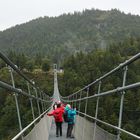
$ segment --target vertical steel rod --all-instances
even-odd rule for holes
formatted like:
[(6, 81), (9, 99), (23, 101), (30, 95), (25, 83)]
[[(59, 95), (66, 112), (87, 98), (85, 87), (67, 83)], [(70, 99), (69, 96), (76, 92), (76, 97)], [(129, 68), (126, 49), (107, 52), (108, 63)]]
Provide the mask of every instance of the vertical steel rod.
[(68, 97), (68, 101), (70, 101), (70, 97)]
[[(74, 108), (76, 108), (76, 102), (75, 100)], [(76, 97), (77, 93), (75, 96), (75, 99), (76, 101)]]
[[(20, 131), (22, 131), (22, 127), (20, 114), (18, 101), (17, 96), (18, 96), (17, 93), (14, 93), (15, 100), (16, 104), (17, 114), (18, 118), (19, 126)], [(9, 65), (9, 69), (11, 77), (12, 83), (12, 85), (15, 89), (15, 83), (13, 75), (13, 70)], [(22, 134), (21, 139), (23, 140), (23, 136)]]
[[(80, 112), (81, 104), (81, 100), (80, 100), (79, 103), (78, 111)], [(80, 99), (82, 99), (81, 98), (82, 90), (80, 93)]]
[[(46, 111), (47, 108), (47, 104), (49, 103), (44, 102), (44, 108)], [(44, 92), (43, 97), (44, 95), (44, 100), (48, 100)], [(51, 100), (50, 98), (49, 100)]]
[[(86, 99), (85, 109), (85, 113), (86, 115), (87, 111), (88, 99)], [(89, 86), (87, 89), (87, 98), (89, 94)]]
[[(77, 100), (75, 103), (75, 108), (77, 108)], [(76, 101), (77, 99), (77, 93), (76, 95)]]
[[(32, 98), (30, 98), (30, 102), (32, 113), (33, 120), (35, 120), (35, 117), (33, 105)], [(31, 95), (30, 87), (28, 82), (27, 81), (28, 91), (29, 95)]]
[[(83, 127), (82, 140), (84, 140), (84, 136), (85, 128), (85, 123), (84, 123), (86, 120), (83, 122)], [(87, 112), (88, 99), (86, 99), (85, 110), (85, 115)], [(87, 98), (89, 94), (89, 86), (87, 89)], [(83, 117), (86, 118), (86, 116)]]
[[(119, 118), (118, 127), (121, 128), (122, 120), (123, 107), (124, 97), (125, 91), (123, 91), (121, 97), (120, 105), (120, 109)], [(126, 83), (126, 78), (128, 69), (127, 65), (124, 69), (123, 82), (122, 87), (124, 87)], [(117, 140), (120, 140), (120, 137), (121, 133), (122, 132), (118, 131)]]
[[(44, 112), (43, 103), (43, 101), (41, 101), (42, 110), (42, 114)], [(41, 100), (42, 98), (43, 100), (42, 96), (42, 93), (40, 92), (39, 92)]]
[[(75, 124), (77, 123), (77, 119), (75, 119), (74, 130), (73, 131), (75, 136), (76, 126)], [(75, 101), (74, 109), (78, 109), (76, 108), (77, 102), (78, 101)], [(77, 93), (75, 96), (75, 100), (77, 100)]]
[[(96, 120), (98, 116), (98, 115), (99, 101), (100, 97), (97, 97), (96, 107), (95, 118)], [(97, 121), (95, 120), (94, 126), (93, 139), (94, 140), (95, 140), (96, 136), (96, 125)], [(99, 81), (98, 90), (98, 94), (100, 94), (101, 85), (101, 81)]]
[[(46, 110), (45, 103), (44, 101), (43, 104), (44, 112)], [(45, 93), (42, 94), (43, 100), (46, 100), (44, 94)]]
[[(39, 103), (39, 100), (37, 99), (36, 102), (37, 100), (37, 104), (39, 115), (41, 114)], [(37, 90), (38, 89), (34, 88), (36, 96), (38, 98), (38, 95)]]
[[(72, 95), (71, 100), (75, 100), (74, 99), (74, 95), (73, 97)], [(74, 105), (73, 101), (72, 102), (72, 105), (71, 105), (73, 109), (73, 103)]]

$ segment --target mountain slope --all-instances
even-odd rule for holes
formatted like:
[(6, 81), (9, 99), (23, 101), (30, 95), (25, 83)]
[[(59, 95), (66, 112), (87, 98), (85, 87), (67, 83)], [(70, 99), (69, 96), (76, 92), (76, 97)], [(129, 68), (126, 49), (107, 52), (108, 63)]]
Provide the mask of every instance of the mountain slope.
[(41, 53), (42, 55), (46, 55), (54, 61), (61, 60), (67, 56), (75, 52), (79, 51), (83, 51), (90, 52), (93, 48), (98, 47), (105, 47), (112, 42), (116, 42), (124, 40), (125, 38), (129, 38), (133, 36), (137, 38), (140, 37), (140, 16), (136, 16), (128, 14), (127, 15), (115, 9), (110, 11), (103, 11), (97, 10), (91, 9), (93, 10), (86, 10), (81, 13), (76, 11), (74, 14), (65, 14), (58, 17), (49, 17), (39, 18), (31, 21), (27, 23), (22, 24), (6, 30), (0, 33), (0, 49), (5, 52), (10, 51), (8, 50), (13, 50), (17, 52), (23, 52), (30, 56), (34, 56), (37, 53)]

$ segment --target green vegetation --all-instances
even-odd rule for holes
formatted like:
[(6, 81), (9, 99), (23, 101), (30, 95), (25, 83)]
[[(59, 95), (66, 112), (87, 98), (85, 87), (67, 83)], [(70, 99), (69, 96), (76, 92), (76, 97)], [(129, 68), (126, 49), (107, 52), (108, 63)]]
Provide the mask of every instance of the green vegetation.
[(11, 28), (0, 33), (0, 49), (5, 52), (9, 52), (9, 50), (18, 52), (23, 53), (30, 57), (35, 57), (35, 55), (39, 55), (46, 56), (51, 60), (56, 63), (60, 62), (62, 63), (65, 58), (70, 55), (81, 51), (85, 52), (89, 52), (98, 47), (104, 48), (113, 42), (121, 41), (127, 38), (134, 37), (132, 36), (139, 37), (140, 35), (140, 17), (129, 14), (125, 14), (115, 9), (109, 11), (105, 11), (97, 10), (91, 9), (93, 10), (86, 10), (82, 12), (76, 12), (73, 14), (64, 14), (58, 17), (48, 17), (40, 18), (36, 19), (24, 24), (15, 26), (14, 28)]
[[(140, 40), (135, 38), (130, 38), (117, 44), (113, 44), (105, 48), (107, 49), (96, 48), (92, 51), (88, 53), (83, 53), (82, 51), (71, 56), (66, 59), (63, 65), (64, 73), (59, 74), (58, 76), (60, 92), (61, 92), (63, 96), (69, 95), (74, 92), (85, 86), (109, 71), (122, 62), (131, 57), (140, 51)], [(27, 77), (34, 80), (39, 87), (48, 94), (52, 95), (53, 91), (53, 74), (50, 68), (50, 61), (39, 54), (33, 59), (29, 59), (26, 55), (19, 53), (9, 52), (8, 56), (10, 57), (12, 61), (16, 64)], [(14, 96), (7, 91), (0, 88), (0, 106), (1, 110), (0, 111), (0, 139), (7, 140), (14, 136), (18, 131), (18, 127), (16, 109), (15, 105)], [(139, 118), (140, 112), (140, 103), (139, 101), (140, 97), (139, 92), (139, 88), (131, 91), (127, 91), (125, 95), (123, 121), (122, 127), (127, 130), (140, 135), (140, 127), (139, 129), (140, 122)], [(112, 124), (117, 125), (118, 123), (120, 96), (115, 94), (107, 97), (100, 98), (99, 111), (99, 118), (103, 120)], [(111, 77), (108, 77), (102, 84), (101, 88), (101, 92), (109, 90), (118, 87), (122, 84), (123, 70), (119, 71)], [(19, 96), (20, 107), (23, 127), (27, 125), (32, 120), (29, 100), (23, 96)], [(130, 65), (127, 77), (127, 84), (128, 84), (140, 81), (140, 75), (139, 77), (140, 69), (140, 61), (136, 61), (135, 63)], [(6, 82), (11, 84), (10, 75), (3, 61), (1, 59), (0, 64), (1, 67), (0, 72), (0, 79)], [(16, 87), (20, 88), (23, 90), (27, 91), (27, 87), (26, 82), (22, 79), (14, 72), (14, 76), (16, 83)], [(88, 103), (88, 107), (87, 114), (94, 116), (95, 112), (96, 99), (89, 99)], [(97, 85), (90, 88), (90, 95), (96, 94), (98, 85)], [(112, 133), (116, 134), (117, 132), (103, 125), (99, 125), (105, 129), (106, 129)], [(121, 139), (133, 140), (127, 136), (123, 134)], [(84, 111), (85, 103), (86, 102), (82, 102), (81, 110)], [(35, 111), (37, 116), (38, 112), (37, 111), (36, 104), (34, 101)], [(31, 93), (34, 94), (33, 88)], [(13, 122), (11, 126), (11, 121)], [(23, 58), (24, 62), (22, 60)]]
[[(0, 88), (0, 132), (0, 140), (8, 140), (15, 136), (19, 131), (18, 119), (17, 117), (16, 106), (14, 96), (14, 94), (4, 89)], [(44, 72), (41, 70), (35, 70), (34, 68), (33, 72), (27, 71), (26, 66), (25, 64), (25, 67), (21, 67), (25, 70), (22, 71), (29, 79), (33, 79), (36, 83), (35, 84), (41, 88), (46, 94), (51, 95), (52, 95), (53, 87), (53, 73), (49, 72), (51, 71)], [(29, 124), (32, 120), (32, 114), (31, 110), (30, 101), (29, 99), (21, 95), (19, 95), (18, 98), (20, 111), (22, 123), (23, 128)], [(15, 85), (18, 89), (19, 88), (28, 93), (27, 86), (27, 84), (24, 79), (14, 72)], [(10, 84), (11, 86), (11, 81), (10, 74), (8, 68), (3, 66), (0, 70), (0, 79), (5, 82)], [(33, 104), (35, 113), (35, 117), (39, 116), (38, 115), (37, 104), (35, 100), (33, 100)], [(34, 89), (30, 86), (31, 94), (34, 95), (35, 95), (35, 93)], [(23, 66), (21, 62), (20, 66)], [(21, 58), (19, 57), (20, 60), (22, 57), (21, 55)], [(42, 107), (41, 104), (40, 107)]]
[[(63, 96), (69, 95), (95, 80), (109, 71), (122, 62), (139, 52), (140, 52), (140, 17), (129, 14), (125, 14), (115, 9), (110, 11), (86, 10), (81, 13), (76, 11), (74, 14), (65, 14), (58, 17), (46, 17), (37, 19), (21, 25), (18, 25), (13, 28), (0, 32), (0, 49), (5, 52), (12, 62), (17, 65), (20, 69), (29, 79), (33, 79), (40, 88), (51, 96), (53, 92), (53, 75), (51, 67), (52, 63), (57, 63), (64, 68), (64, 73), (58, 74), (59, 85), (60, 91)], [(0, 139), (5, 140), (11, 139), (18, 131), (18, 123), (14, 98), (13, 94), (9, 94), (7, 90), (0, 88)], [(140, 103), (139, 99), (140, 99), (139, 89), (126, 91), (125, 98), (122, 128), (140, 135)], [(120, 96), (115, 94), (108, 97), (100, 98), (99, 111), (99, 118), (114, 125), (118, 125)], [(31, 114), (30, 103), (28, 99), (22, 96), (18, 96), (20, 104), (21, 115), (23, 127), (25, 127), (32, 119)], [(104, 81), (103, 82), (101, 88), (101, 92), (121, 86), (123, 77), (123, 70), (118, 72)], [(137, 61), (130, 65), (127, 77), (127, 85), (136, 82), (140, 81), (140, 61)], [(5, 82), (11, 84), (10, 74), (4, 62), (0, 59), (0, 79)], [(16, 87), (21, 89), (27, 91), (27, 83), (15, 73), (14, 74)], [(94, 116), (96, 101), (95, 99), (89, 99), (88, 104), (88, 114)], [(90, 95), (97, 93), (98, 84), (90, 88)], [(100, 126), (112, 133), (116, 134), (117, 132), (100, 124)], [(132, 140), (133, 139), (123, 134), (122, 139)], [(38, 113), (36, 106), (36, 102), (34, 102), (36, 117)], [(85, 102), (82, 102), (81, 110), (84, 110)], [(32, 95), (35, 92), (31, 89)]]
[[(48, 72), (51, 68), (51, 65), (50, 60), (46, 57), (43, 58), (41, 54), (36, 54), (36, 56), (32, 58), (29, 57), (22, 53), (17, 53), (14, 51), (9, 51), (8, 54), (7, 53), (9, 59), (16, 65), (17, 65), (20, 70), (28, 71), (31, 72), (36, 69), (40, 69), (44, 71), (44, 72)], [(0, 61), (0, 68), (5, 67), (5, 63), (1, 60)]]
[[(63, 77), (60, 77), (59, 82), (60, 91), (64, 96), (73, 93), (82, 87), (87, 85), (114, 68), (140, 51), (140, 40), (138, 39), (132, 38), (125, 41), (126, 42), (121, 42), (117, 44), (113, 44), (105, 50), (101, 49), (95, 49), (91, 52), (87, 54), (81, 52), (71, 56), (65, 61), (64, 66), (64, 73)], [(139, 92), (140, 92), (139, 88), (127, 91), (126, 92), (124, 102), (123, 120), (122, 124), (122, 128), (136, 134), (140, 135), (140, 129), (139, 125), (140, 119), (139, 120), (140, 110), (140, 96)], [(120, 98), (119, 94), (113, 94), (113, 95), (100, 98), (99, 109), (99, 113), (98, 115), (99, 119), (106, 121), (117, 126), (118, 124), (119, 112), (120, 102)], [(109, 77), (102, 81), (101, 92), (102, 92), (120, 87), (122, 85), (123, 75), (124, 70), (121, 70)], [(140, 60), (139, 60), (132, 64), (128, 67), (128, 71), (126, 85), (140, 81)], [(88, 108), (87, 113), (92, 116), (96, 115), (95, 114), (96, 100), (95, 98), (89, 99), (88, 104)], [(94, 95), (97, 91), (98, 85), (96, 84), (95, 86), (91, 86), (89, 92), (90, 95)], [(100, 124), (100, 126), (106, 129), (112, 133), (117, 134), (117, 132), (110, 128)], [(124, 134), (123, 133), (122, 139), (126, 140), (134, 140), (134, 138), (131, 138)], [(86, 101), (82, 101), (82, 105), (81, 109), (84, 113), (85, 102)], [(87, 95), (83, 93), (83, 97)]]

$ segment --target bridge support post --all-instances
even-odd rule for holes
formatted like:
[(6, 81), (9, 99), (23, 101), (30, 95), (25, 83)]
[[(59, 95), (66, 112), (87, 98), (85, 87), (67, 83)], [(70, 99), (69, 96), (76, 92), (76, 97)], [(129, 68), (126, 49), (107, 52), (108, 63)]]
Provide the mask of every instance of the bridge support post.
[[(77, 93), (75, 96), (75, 101), (77, 98)], [(76, 100), (75, 102), (75, 105), (74, 105), (76, 109)]]
[(70, 100), (70, 97), (68, 97), (67, 102), (68, 104)]
[[(88, 99), (86, 99), (85, 109), (85, 113), (86, 115), (87, 111)], [(84, 136), (85, 124), (83, 122), (84, 125), (82, 135), (82, 140), (84, 140)], [(88, 97), (89, 93), (89, 86), (87, 89), (87, 96), (85, 97)], [(83, 117), (85, 118), (86, 116)]]
[(74, 97), (73, 95), (71, 98), (72, 101), (71, 106), (73, 109), (74, 105), (74, 101), (73, 103)]
[[(122, 91), (120, 104), (120, 108), (119, 117), (118, 128), (121, 128), (122, 120), (123, 107), (124, 97), (125, 91)], [(125, 68), (124, 66), (124, 70), (123, 81), (122, 87), (124, 87), (126, 83), (126, 78), (128, 69), (127, 65)], [(117, 140), (120, 140), (121, 131), (118, 131)]]
[[(35, 117), (33, 105), (32, 98), (29, 98), (31, 107), (32, 115), (34, 121), (35, 119)], [(29, 95), (31, 95), (30, 87), (28, 81), (27, 83), (28, 91)]]
[[(45, 101), (44, 105), (45, 111), (47, 108), (47, 103)], [(44, 93), (44, 99), (47, 100), (47, 97)]]
[[(18, 97), (17, 93), (14, 93), (15, 100), (17, 112), (18, 119), (20, 132), (21, 130), (22, 132), (22, 127), (20, 114), (18, 100), (17, 95)], [(15, 83), (13, 75), (13, 70), (9, 65), (8, 69), (9, 67), (9, 71), (11, 76), (12, 85), (15, 89)], [(23, 134), (21, 137), (22, 140), (25, 140), (23, 138)]]
[(39, 115), (41, 114), (39, 103), (37, 90), (38, 89), (34, 88), (37, 99), (37, 104)]
[[(93, 140), (95, 140), (96, 136), (96, 127), (97, 121), (96, 120), (98, 116), (98, 115), (99, 101), (100, 97), (97, 97), (96, 107), (95, 118), (94, 129), (93, 136)], [(98, 92), (99, 95), (100, 93), (101, 85), (101, 81), (99, 81)]]
[[(46, 110), (44, 101), (43, 104), (44, 112)], [(42, 94), (43, 100), (45, 100), (45, 98), (44, 93)]]
[[(81, 100), (79, 100), (79, 104), (78, 111), (80, 111), (81, 105)], [(80, 98), (78, 99), (81, 99), (82, 90), (80, 93)]]
[[(42, 111), (43, 112), (44, 112), (43, 101), (41, 101)], [(42, 92), (40, 92), (40, 98), (43, 100)]]

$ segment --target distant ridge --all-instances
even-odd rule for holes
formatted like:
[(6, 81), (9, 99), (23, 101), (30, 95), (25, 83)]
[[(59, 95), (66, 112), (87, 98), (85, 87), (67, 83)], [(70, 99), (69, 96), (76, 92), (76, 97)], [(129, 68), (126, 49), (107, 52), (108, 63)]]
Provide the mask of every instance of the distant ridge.
[(133, 15), (124, 13), (117, 10), (118, 9), (113, 9), (109, 11), (105, 11), (97, 10), (91, 9), (93, 10), (85, 10), (82, 12), (76, 12), (73, 14), (64, 14), (60, 16), (56, 17), (47, 17), (35, 19), (29, 22), (13, 27), (2, 32), (0, 32), (0, 49), (5, 52), (8, 52), (9, 50), (13, 50), (17, 52), (22, 52), (30, 56), (34, 56), (37, 52), (45, 56), (47, 55), (52, 61), (62, 60), (71, 54), (81, 51), (88, 52), (92, 50), (99, 47), (105, 48), (109, 44), (113, 42), (118, 42), (128, 38), (134, 37), (139, 38), (140, 36), (140, 16)]

